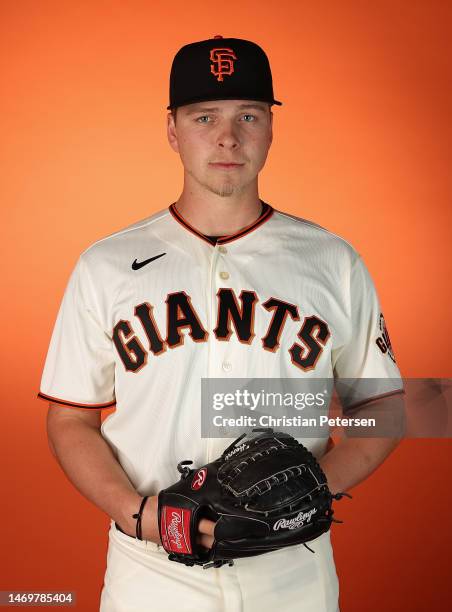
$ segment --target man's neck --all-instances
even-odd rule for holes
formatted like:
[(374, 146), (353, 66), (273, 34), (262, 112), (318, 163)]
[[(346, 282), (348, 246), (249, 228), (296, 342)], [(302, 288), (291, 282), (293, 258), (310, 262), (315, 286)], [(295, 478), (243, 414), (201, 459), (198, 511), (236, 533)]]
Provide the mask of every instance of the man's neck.
[(201, 233), (212, 236), (225, 236), (234, 234), (251, 224), (258, 219), (262, 211), (261, 201), (257, 193), (240, 199), (236, 197), (222, 197), (214, 195), (208, 199), (202, 197), (198, 198), (189, 197), (183, 192), (175, 204), (176, 210), (187, 222)]

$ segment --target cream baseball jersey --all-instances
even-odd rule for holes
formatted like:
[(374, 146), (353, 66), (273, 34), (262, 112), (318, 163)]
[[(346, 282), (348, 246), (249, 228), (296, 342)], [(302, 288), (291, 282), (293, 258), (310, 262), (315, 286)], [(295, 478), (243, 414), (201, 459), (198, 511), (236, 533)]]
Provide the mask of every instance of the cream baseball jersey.
[[(39, 398), (68, 406), (97, 409), (115, 406), (115, 410), (103, 422), (101, 430), (136, 489), (142, 494), (153, 494), (177, 480), (176, 463), (188, 458), (200, 465), (216, 458), (231, 440), (201, 438), (200, 407), (202, 378), (366, 378), (379, 378), (391, 381), (383, 392), (399, 392), (403, 387), (389, 339), (376, 290), (362, 258), (347, 241), (313, 223), (278, 211), (263, 202), (263, 211), (256, 221), (236, 234), (211, 241), (180, 216), (174, 205), (92, 244), (81, 255), (71, 275), (56, 320), (42, 376)], [(302, 440), (317, 455), (324, 453), (326, 439)], [(346, 408), (358, 399), (349, 396), (343, 398)]]

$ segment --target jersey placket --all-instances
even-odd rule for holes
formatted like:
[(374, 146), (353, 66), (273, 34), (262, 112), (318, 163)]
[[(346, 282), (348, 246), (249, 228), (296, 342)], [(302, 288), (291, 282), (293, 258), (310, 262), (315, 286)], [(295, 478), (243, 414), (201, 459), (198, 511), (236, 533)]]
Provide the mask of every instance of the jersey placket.
[[(214, 331), (217, 321), (218, 310), (217, 295), (220, 288), (228, 286), (227, 282), (230, 277), (230, 272), (228, 271), (227, 260), (225, 256), (228, 252), (227, 246), (217, 244), (211, 247), (212, 251), (212, 255), (210, 261), (210, 268), (208, 294), (207, 296), (209, 317), (208, 326), (209, 331), (208, 350), (207, 377), (212, 378), (225, 378), (229, 376), (232, 369), (232, 363), (226, 354), (229, 347), (229, 342), (221, 342), (217, 341)], [(214, 450), (212, 441), (209, 437), (207, 441), (207, 453), (208, 461), (215, 460), (214, 456), (217, 450)]]

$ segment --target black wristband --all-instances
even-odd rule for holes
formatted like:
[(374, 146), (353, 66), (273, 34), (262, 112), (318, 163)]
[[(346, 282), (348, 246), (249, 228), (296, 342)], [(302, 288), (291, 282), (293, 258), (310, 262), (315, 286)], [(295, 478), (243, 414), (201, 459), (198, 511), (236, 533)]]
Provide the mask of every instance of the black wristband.
[(138, 540), (142, 540), (142, 525), (141, 527), (142, 514), (146, 501), (148, 500), (148, 496), (144, 496), (141, 502), (141, 504), (138, 513), (134, 514), (133, 513), (133, 518), (137, 519), (136, 528), (136, 537)]

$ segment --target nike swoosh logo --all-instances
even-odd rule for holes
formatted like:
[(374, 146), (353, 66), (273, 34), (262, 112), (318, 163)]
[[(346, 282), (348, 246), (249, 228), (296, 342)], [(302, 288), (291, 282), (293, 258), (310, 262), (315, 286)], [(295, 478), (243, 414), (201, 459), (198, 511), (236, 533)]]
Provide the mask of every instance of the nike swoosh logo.
[(132, 264), (132, 269), (134, 270), (138, 270), (149, 263), (165, 255), (167, 253), (163, 253), (158, 255), (140, 262), (139, 261), (138, 263), (136, 258)]

